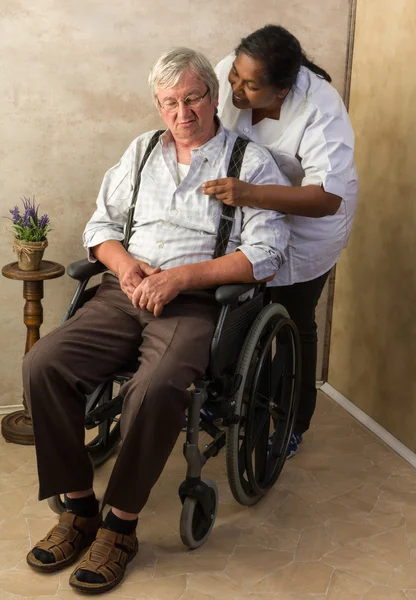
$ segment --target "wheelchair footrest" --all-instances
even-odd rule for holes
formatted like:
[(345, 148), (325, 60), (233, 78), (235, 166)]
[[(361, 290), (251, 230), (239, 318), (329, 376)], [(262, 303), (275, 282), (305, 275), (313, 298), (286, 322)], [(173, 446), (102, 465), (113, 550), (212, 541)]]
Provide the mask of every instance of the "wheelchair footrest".
[(206, 446), (206, 450), (202, 454), (205, 463), (209, 458), (217, 456), (222, 448), (226, 445), (226, 431), (219, 431), (218, 435), (216, 436), (210, 444)]
[(102, 423), (106, 421), (111, 420), (120, 415), (122, 407), (123, 400), (122, 396), (118, 395), (118, 396), (111, 400), (100, 405), (96, 408), (87, 414), (85, 418), (85, 429), (92, 429), (96, 427)]

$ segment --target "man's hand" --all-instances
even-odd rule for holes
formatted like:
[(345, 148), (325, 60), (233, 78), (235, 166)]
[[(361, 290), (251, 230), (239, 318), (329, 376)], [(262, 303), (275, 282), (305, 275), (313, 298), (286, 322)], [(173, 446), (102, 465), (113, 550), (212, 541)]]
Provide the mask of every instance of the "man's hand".
[(142, 280), (135, 290), (132, 297), (132, 302), (135, 307), (145, 309), (151, 312), (157, 317), (162, 313), (163, 307), (173, 299), (181, 292), (183, 288), (178, 277), (173, 274), (173, 271), (168, 270), (162, 272), (156, 273)]
[(205, 195), (212, 195), (226, 204), (233, 206), (255, 206), (255, 201), (254, 197), (255, 193), (255, 186), (253, 185), (235, 178), (221, 178), (223, 179), (212, 180), (203, 184), (202, 188)]
[(130, 300), (132, 300), (134, 292), (138, 286), (142, 283), (145, 278), (161, 272), (161, 267), (153, 268), (145, 262), (131, 258), (131, 260), (127, 261), (120, 266), (117, 273), (122, 291), (127, 295)]

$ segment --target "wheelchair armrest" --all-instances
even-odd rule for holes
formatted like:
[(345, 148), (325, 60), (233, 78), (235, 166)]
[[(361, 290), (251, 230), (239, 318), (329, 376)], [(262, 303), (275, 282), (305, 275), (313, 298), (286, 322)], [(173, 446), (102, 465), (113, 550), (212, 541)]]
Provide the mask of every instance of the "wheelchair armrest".
[(93, 263), (88, 261), (87, 259), (83, 259), (72, 263), (67, 267), (67, 272), (70, 277), (76, 280), (81, 281), (87, 280), (95, 275), (99, 274), (109, 269), (105, 265), (98, 261)]
[(215, 297), (218, 302), (223, 305), (231, 304), (235, 301), (237, 301), (240, 296), (261, 284), (257, 282), (253, 282), (251, 283), (245, 283), (229, 284), (223, 285), (218, 288), (215, 293)]

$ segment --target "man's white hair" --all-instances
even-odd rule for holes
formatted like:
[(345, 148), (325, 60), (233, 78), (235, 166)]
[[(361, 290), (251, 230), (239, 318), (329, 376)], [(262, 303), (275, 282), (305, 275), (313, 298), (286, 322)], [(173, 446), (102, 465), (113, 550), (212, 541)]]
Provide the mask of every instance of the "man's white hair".
[(162, 54), (154, 64), (149, 76), (149, 84), (156, 106), (157, 104), (156, 94), (158, 88), (166, 89), (176, 86), (183, 72), (188, 69), (200, 78), (207, 85), (212, 103), (218, 99), (219, 83), (214, 70), (208, 59), (201, 53), (185, 47), (178, 47), (169, 50)]

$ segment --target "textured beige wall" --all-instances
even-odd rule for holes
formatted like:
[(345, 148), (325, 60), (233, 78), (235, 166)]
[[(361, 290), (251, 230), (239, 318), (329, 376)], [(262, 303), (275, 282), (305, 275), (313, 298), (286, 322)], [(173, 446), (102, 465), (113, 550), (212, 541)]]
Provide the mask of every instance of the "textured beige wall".
[[(0, 122), (0, 216), (18, 202), (20, 196), (34, 194), (51, 216), (54, 228), (45, 257), (65, 265), (84, 256), (80, 239), (84, 224), (92, 212), (98, 188), (105, 171), (114, 164), (135, 136), (158, 125), (158, 120), (147, 89), (147, 75), (152, 63), (162, 51), (173, 45), (187, 45), (203, 51), (214, 63), (235, 46), (240, 37), (268, 22), (281, 23), (293, 31), (301, 40), (306, 50), (333, 75), (336, 87), (342, 92), (345, 66), (347, 31), (350, 0), (299, 0), (291, 2), (235, 0), (177, 0), (170, 2), (159, 0), (136, 2), (121, 0), (106, 2), (95, 0), (0, 0), (0, 113), (4, 119)], [(18, 404), (20, 400), (20, 365), (24, 346), (23, 305), (21, 283), (0, 278), (0, 334), (3, 342), (0, 366), (0, 405)], [(43, 334), (58, 324), (74, 287), (73, 283), (66, 277), (45, 284)], [(6, 222), (0, 222), (0, 263), (5, 264), (13, 260)]]
[(416, 319), (415, 314), (416, 292), (416, 103), (416, 71), (414, 61), (416, 49), (416, 3), (412, 0), (358, 0), (350, 106), (350, 113), (356, 134), (356, 157), (361, 186), (359, 208), (349, 249), (338, 266), (333, 321), (329, 381), (333, 386), (416, 452)]

